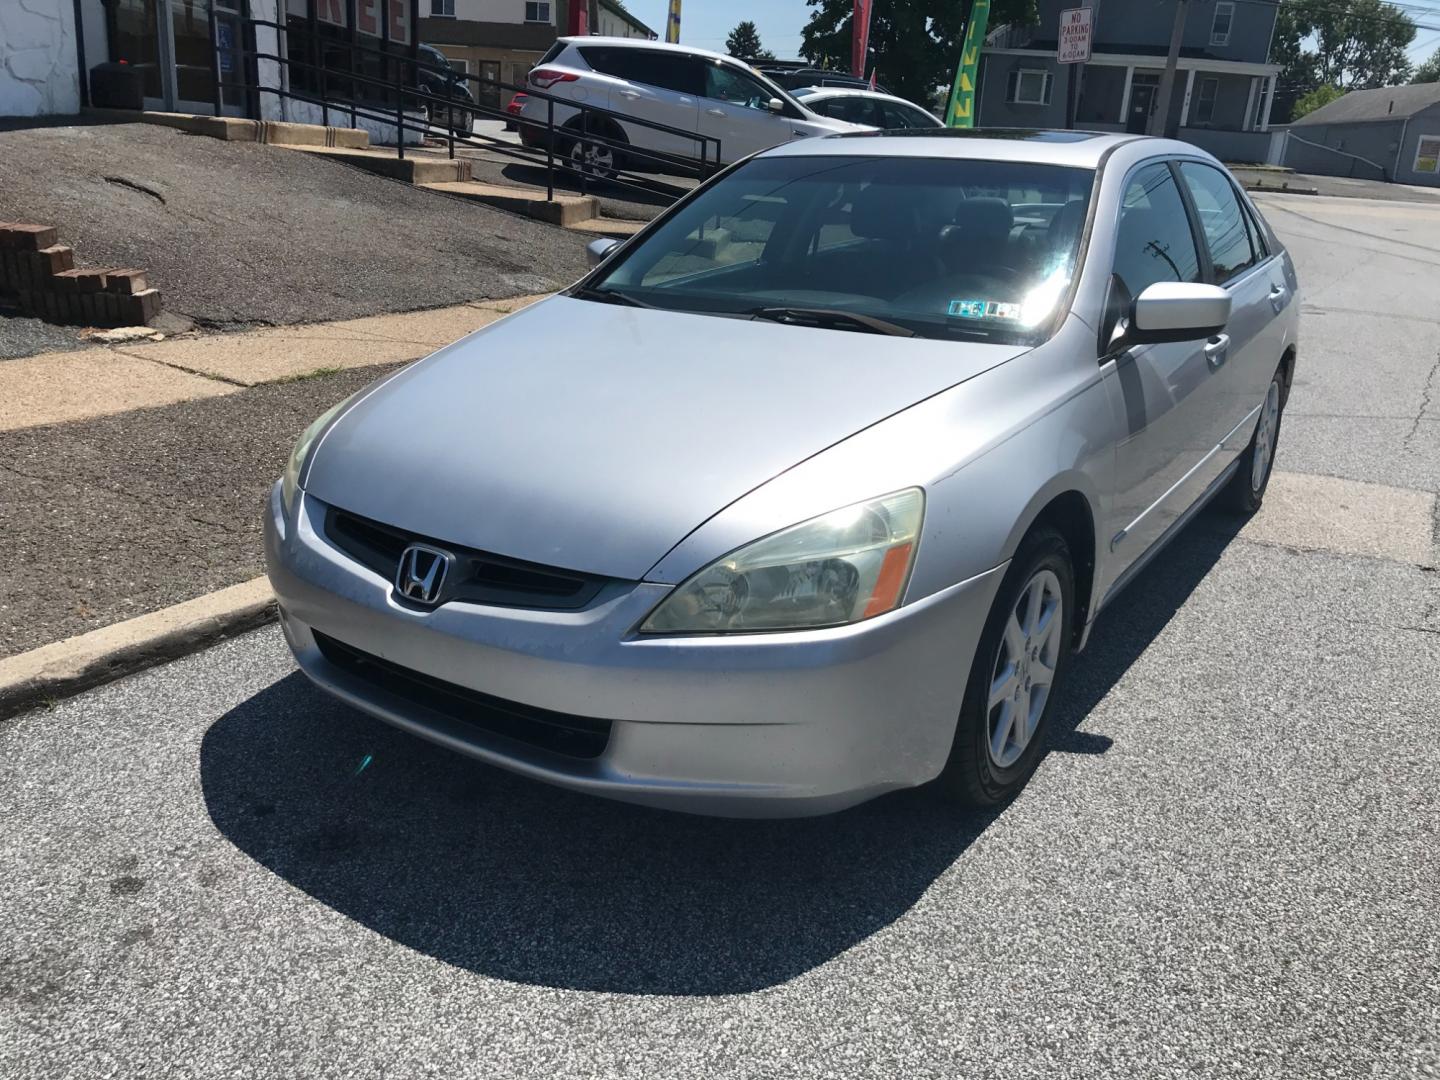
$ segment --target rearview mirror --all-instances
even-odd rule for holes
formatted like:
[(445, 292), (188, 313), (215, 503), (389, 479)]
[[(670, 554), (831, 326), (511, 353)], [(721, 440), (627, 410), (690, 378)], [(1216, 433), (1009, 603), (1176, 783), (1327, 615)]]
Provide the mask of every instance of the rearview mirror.
[(590, 242), (586, 249), (589, 266), (597, 266), (607, 258), (622, 241), (612, 238), (600, 238)]
[(1208, 284), (1177, 282), (1156, 282), (1146, 287), (1133, 302), (1128, 318), (1120, 322), (1111, 343), (1113, 348), (1144, 344), (1198, 340), (1218, 334), (1230, 319), (1231, 297), (1224, 289)]
[(767, 107), (772, 113), (779, 114), (784, 112), (784, 103), (780, 98), (771, 97), (767, 103)]

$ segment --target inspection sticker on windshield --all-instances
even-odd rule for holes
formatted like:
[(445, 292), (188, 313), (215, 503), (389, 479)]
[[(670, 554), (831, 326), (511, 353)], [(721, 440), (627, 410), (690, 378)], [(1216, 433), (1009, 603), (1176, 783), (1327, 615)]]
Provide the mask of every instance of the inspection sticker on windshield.
[(1021, 305), (1014, 303), (1008, 303), (975, 299), (959, 299), (950, 301), (948, 308), (948, 316), (969, 319), (993, 318), (1010, 319), (1019, 319), (1021, 315)]

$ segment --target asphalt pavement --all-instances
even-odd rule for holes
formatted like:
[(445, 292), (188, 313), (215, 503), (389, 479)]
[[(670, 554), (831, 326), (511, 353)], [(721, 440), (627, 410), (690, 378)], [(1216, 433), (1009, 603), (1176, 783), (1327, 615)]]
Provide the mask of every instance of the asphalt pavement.
[[(0, 219), (52, 224), (75, 251), (77, 265), (144, 267), (150, 284), (162, 290), (167, 310), (212, 327), (308, 323), (552, 291), (583, 275), (585, 236), (470, 202), (439, 196), (314, 155), (262, 145), (221, 141), (147, 124), (97, 124), (81, 126), (52, 125), (0, 131)], [(0, 357), (61, 347), (25, 322), (0, 319)]]
[[(519, 1077), (1411, 1078), (1440, 1075), (1440, 581), (1423, 534), (1387, 557), (1355, 555), (1316, 532), (1246, 526), (1206, 513), (1101, 618), (1061, 703), (1050, 754), (1023, 795), (998, 815), (958, 814), (913, 791), (809, 822), (730, 822), (667, 815), (560, 792), (448, 754), (333, 703), (298, 676), (274, 627), (0, 725), (0, 1076)], [(1282, 430), (1279, 469), (1329, 477), (1337, 520), (1373, 499), (1429, 498), (1440, 486), (1440, 211), (1394, 204), (1265, 196), (1262, 208), (1300, 261), (1304, 301), (1300, 369)]]

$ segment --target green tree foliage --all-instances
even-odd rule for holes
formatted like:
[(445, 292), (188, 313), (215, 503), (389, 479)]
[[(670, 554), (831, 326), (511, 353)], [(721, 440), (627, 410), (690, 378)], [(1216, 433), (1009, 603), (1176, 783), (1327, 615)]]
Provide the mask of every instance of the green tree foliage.
[(740, 22), (730, 33), (726, 40), (726, 50), (729, 55), (748, 62), (774, 59), (774, 54), (763, 48), (756, 24), (752, 21), (746, 20)]
[(1411, 79), (1411, 83), (1419, 83), (1440, 82), (1440, 48), (1428, 58), (1416, 67)]
[(1280, 5), (1270, 59), (1283, 65), (1276, 97), (1275, 116), (1284, 118), (1286, 102), (1292, 103), (1289, 114), (1293, 119), (1300, 98), (1325, 85), (1345, 90), (1377, 87), (1405, 82), (1412, 69), (1405, 52), (1416, 35), (1416, 26), (1406, 14), (1382, 0), (1290, 0)]
[[(957, 66), (971, 5), (967, 0), (874, 0), (867, 71), (876, 70), (889, 91), (921, 104), (933, 105), (937, 87), (948, 87)], [(813, 10), (802, 32), (801, 55), (815, 65), (848, 71), (851, 58), (853, 0), (806, 0)], [(989, 24), (992, 29), (1007, 23), (1030, 25), (1036, 20), (1034, 0), (992, 0)]]
[(1295, 102), (1292, 112), (1292, 119), (1297, 119), (1342, 97), (1346, 92), (1334, 86), (1324, 84), (1310, 91), (1302, 96)]

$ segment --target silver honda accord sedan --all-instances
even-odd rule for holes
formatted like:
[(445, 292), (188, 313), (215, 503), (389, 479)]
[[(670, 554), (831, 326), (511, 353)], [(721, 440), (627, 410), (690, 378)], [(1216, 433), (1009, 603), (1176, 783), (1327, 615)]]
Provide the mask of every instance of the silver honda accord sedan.
[(970, 804), (993, 805), (1014, 795), (1035, 769), (1071, 662), (1101, 610), (1213, 495), (1238, 514), (1255, 511), (1265, 492), (1296, 355), (1296, 275), (1288, 253), (1220, 163), (1190, 144), (1124, 135), (984, 130), (841, 136), (789, 144), (747, 159), (705, 184), (628, 242), (592, 244), (595, 269), (571, 289), (503, 319), (369, 387), (320, 417), (299, 440), (265, 514), (268, 565), (290, 647), (309, 678), (356, 708), (462, 753), (563, 787), (655, 806), (719, 815), (778, 816), (831, 812), (891, 790), (926, 784)]

